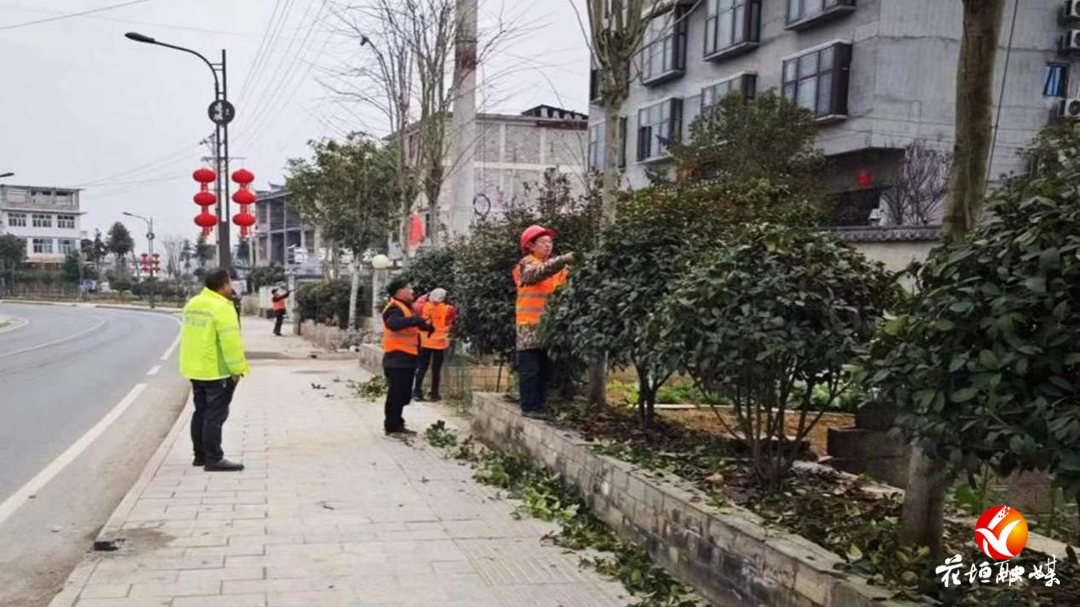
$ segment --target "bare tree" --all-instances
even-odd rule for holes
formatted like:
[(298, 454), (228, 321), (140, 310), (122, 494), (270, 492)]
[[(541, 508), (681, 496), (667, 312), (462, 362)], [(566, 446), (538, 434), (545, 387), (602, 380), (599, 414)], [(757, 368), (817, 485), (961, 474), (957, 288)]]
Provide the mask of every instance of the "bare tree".
[[(407, 170), (401, 171), (403, 197), (401, 212), (403, 241), (407, 239), (408, 221), (417, 191), (422, 192), (436, 224), (430, 235), (434, 244), (438, 244), (441, 229), (438, 219), (438, 201), (446, 180), (462, 158), (450, 158), (449, 116), (455, 101), (461, 93), (460, 84), (454, 77), (455, 47), (461, 22), (456, 0), (364, 0), (361, 4), (341, 0), (333, 12), (340, 25), (337, 31), (357, 41), (359, 51), (370, 50), (370, 58), (363, 56), (331, 74), (329, 88), (341, 97), (372, 104), (384, 114), (400, 147), (398, 159)], [(500, 17), (487, 25), (481, 36), (483, 43), (473, 42), (476, 53), (469, 53), (468, 61), (480, 63), (501, 44), (526, 31), (522, 23)]]
[(898, 173), (891, 187), (882, 194), (882, 199), (887, 215), (887, 223), (894, 225), (927, 225), (938, 218), (938, 213), (945, 198), (949, 191), (949, 176), (951, 157), (948, 153), (926, 147), (921, 141), (915, 141), (905, 148)]
[(173, 278), (179, 277), (182, 272), (182, 259), (186, 240), (182, 237), (174, 234), (170, 234), (162, 237), (162, 242), (164, 249), (166, 275)]

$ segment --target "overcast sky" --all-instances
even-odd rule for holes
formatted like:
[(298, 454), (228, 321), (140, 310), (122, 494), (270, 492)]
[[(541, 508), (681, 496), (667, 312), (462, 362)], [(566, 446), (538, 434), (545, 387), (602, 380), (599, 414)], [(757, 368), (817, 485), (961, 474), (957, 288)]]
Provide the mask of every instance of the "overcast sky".
[[(209, 151), (199, 143), (214, 131), (205, 109), (213, 99), (213, 82), (208, 68), (194, 57), (167, 49), (130, 42), (122, 34), (134, 30), (169, 43), (194, 48), (216, 61), (224, 47), (228, 54), (230, 98), (238, 108), (230, 130), (233, 170), (243, 166), (256, 173), (258, 188), (282, 182), (286, 158), (307, 155), (307, 140), (359, 130), (377, 131), (381, 126), (378, 114), (370, 108), (340, 105), (318, 82), (320, 67), (340, 62), (343, 41), (333, 36), (325, 0), (146, 0), (105, 12), (32, 25), (19, 24), (120, 4), (126, 0), (0, 0), (0, 172), (17, 172), (5, 184), (82, 187), (83, 228), (91, 235), (122, 219), (136, 236), (138, 251), (145, 251), (142, 222), (120, 215), (124, 211), (153, 216), (158, 238), (170, 235), (193, 238), (198, 232), (192, 221), (198, 210), (191, 198), (198, 186), (189, 176)], [(587, 112), (588, 51), (569, 0), (481, 0), (481, 23), (500, 12), (530, 24), (528, 34), (505, 46), (501, 54), (480, 67), (486, 111), (516, 113), (541, 103)]]

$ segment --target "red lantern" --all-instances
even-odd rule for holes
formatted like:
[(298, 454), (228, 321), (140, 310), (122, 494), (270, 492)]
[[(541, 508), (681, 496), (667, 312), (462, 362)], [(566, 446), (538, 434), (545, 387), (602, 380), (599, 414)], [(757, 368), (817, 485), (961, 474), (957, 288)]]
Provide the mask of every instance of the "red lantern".
[(257, 196), (251, 189), (251, 184), (255, 178), (254, 174), (242, 168), (233, 173), (232, 178), (241, 188), (231, 197), (240, 207), (240, 212), (231, 221), (240, 228), (240, 236), (243, 240), (248, 237), (249, 228), (255, 224), (255, 218), (248, 210), (248, 206), (257, 202)]
[(200, 168), (193, 172), (193, 177), (197, 182), (205, 184), (213, 182), (216, 180), (216, 174), (211, 169), (203, 167), (205, 168)]
[(254, 174), (243, 168), (241, 168), (234, 172), (232, 176), (233, 181), (241, 185), (247, 185), (253, 182), (255, 178)]
[(209, 207), (217, 203), (217, 198), (213, 193), (209, 191), (208, 184), (216, 180), (216, 174), (211, 170), (207, 168), (201, 168), (193, 171), (193, 178), (200, 183), (200, 191), (195, 194), (193, 198), (194, 202), (202, 208), (202, 212), (195, 217), (195, 223), (202, 228), (202, 235), (205, 237), (210, 235), (213, 226), (217, 224), (217, 217), (209, 212)]
[(865, 168), (859, 170), (857, 174), (857, 179), (856, 179), (858, 187), (862, 189), (866, 189), (872, 187), (873, 183), (873, 175), (871, 170)]
[(207, 229), (214, 227), (217, 223), (217, 219), (216, 216), (208, 212), (204, 211), (195, 217), (195, 223), (200, 227)]
[(200, 206), (209, 206), (215, 204), (217, 201), (216, 197), (213, 193), (203, 189), (194, 195), (193, 199), (196, 204)]

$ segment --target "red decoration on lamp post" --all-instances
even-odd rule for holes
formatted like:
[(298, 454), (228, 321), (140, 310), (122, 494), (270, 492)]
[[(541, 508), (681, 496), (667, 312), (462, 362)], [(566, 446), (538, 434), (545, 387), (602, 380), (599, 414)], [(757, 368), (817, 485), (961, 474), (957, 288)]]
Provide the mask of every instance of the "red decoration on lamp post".
[(254, 174), (242, 168), (232, 173), (232, 180), (239, 185), (239, 190), (232, 195), (232, 200), (240, 206), (240, 212), (232, 218), (232, 222), (240, 228), (240, 237), (244, 239), (248, 238), (250, 228), (257, 222), (255, 216), (248, 211), (248, 207), (257, 201), (257, 196), (251, 189), (251, 185), (255, 178)]
[(203, 237), (209, 236), (213, 228), (218, 222), (217, 217), (209, 211), (209, 207), (217, 203), (217, 198), (209, 189), (209, 184), (216, 180), (216, 174), (209, 168), (199, 168), (193, 172), (193, 178), (200, 183), (200, 191), (195, 194), (193, 198), (194, 202), (201, 207), (201, 211), (194, 219), (195, 224), (201, 228)]

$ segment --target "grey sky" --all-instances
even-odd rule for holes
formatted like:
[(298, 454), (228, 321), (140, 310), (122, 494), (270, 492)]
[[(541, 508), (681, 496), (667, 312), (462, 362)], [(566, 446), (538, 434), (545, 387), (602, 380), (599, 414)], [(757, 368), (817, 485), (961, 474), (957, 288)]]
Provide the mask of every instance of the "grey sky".
[[(0, 0), (0, 116), (0, 172), (16, 171), (9, 184), (83, 187), (84, 228), (90, 235), (120, 219), (138, 236), (137, 251), (145, 251), (142, 222), (121, 216), (123, 210), (154, 217), (158, 238), (171, 234), (194, 239), (198, 231), (192, 220), (199, 208), (190, 200), (198, 186), (189, 176), (209, 151), (198, 143), (214, 131), (205, 111), (214, 94), (209, 69), (194, 57), (167, 49), (134, 43), (122, 37), (126, 31), (137, 31), (170, 43), (194, 48), (216, 61), (223, 47), (228, 51), (230, 99), (237, 105), (237, 117), (231, 126), (231, 155), (244, 159), (233, 163), (233, 169), (243, 166), (256, 173), (258, 188), (283, 181), (285, 159), (306, 154), (308, 139), (379, 128), (378, 114), (369, 108), (337, 105), (316, 81), (319, 65), (330, 64), (343, 45), (330, 34), (323, 0), (153, 0), (101, 13), (6, 30), (6, 26), (118, 4), (124, 0)], [(481, 0), (481, 23), (501, 11), (533, 25), (528, 34), (503, 48), (503, 53), (480, 68), (489, 111), (515, 113), (541, 103), (587, 112), (588, 51), (569, 0)], [(253, 72), (253, 63), (271, 23), (262, 65)]]

